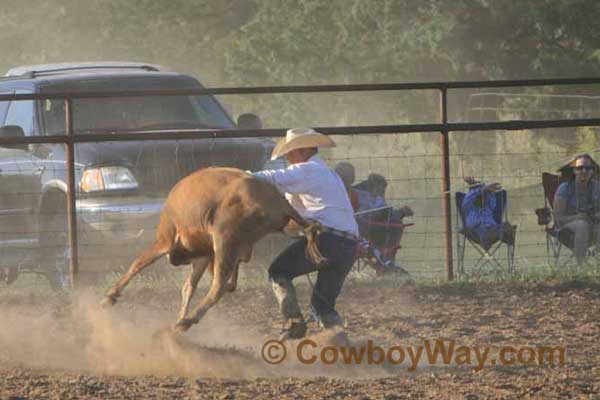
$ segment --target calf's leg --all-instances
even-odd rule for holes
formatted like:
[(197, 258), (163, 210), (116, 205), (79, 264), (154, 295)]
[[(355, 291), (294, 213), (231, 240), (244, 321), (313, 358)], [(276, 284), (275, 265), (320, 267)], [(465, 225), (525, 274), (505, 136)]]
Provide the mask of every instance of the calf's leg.
[[(238, 262), (235, 267), (230, 279), (225, 289), (229, 292), (234, 292), (237, 287), (238, 278), (239, 274), (239, 266), (240, 262)], [(252, 256), (252, 246), (248, 245), (247, 244), (246, 248), (241, 251), (240, 261), (245, 262), (245, 263), (249, 262)]]
[(103, 304), (108, 305), (112, 305), (116, 303), (117, 299), (132, 278), (145, 268), (164, 255), (169, 251), (170, 245), (163, 242), (154, 242), (151, 246), (144, 250), (140, 256), (138, 256), (130, 266), (128, 270), (119, 280), (107, 293), (105, 298)]
[(190, 301), (197, 287), (199, 281), (207, 268), (213, 261), (211, 255), (193, 260), (190, 273), (185, 281), (181, 291), (182, 301), (179, 314), (179, 320), (184, 319), (187, 312)]
[(215, 246), (215, 252), (213, 262), (213, 278), (211, 286), (207, 294), (201, 299), (188, 317), (180, 318), (176, 325), (176, 330), (183, 332), (187, 331), (192, 325), (197, 323), (215, 303), (219, 300), (226, 290), (227, 281), (233, 273), (235, 268), (239, 262), (237, 254), (237, 250), (228, 246)]
[(239, 264), (238, 262), (234, 269), (230, 279), (227, 283), (225, 289), (228, 292), (232, 292), (236, 291), (239, 272)]

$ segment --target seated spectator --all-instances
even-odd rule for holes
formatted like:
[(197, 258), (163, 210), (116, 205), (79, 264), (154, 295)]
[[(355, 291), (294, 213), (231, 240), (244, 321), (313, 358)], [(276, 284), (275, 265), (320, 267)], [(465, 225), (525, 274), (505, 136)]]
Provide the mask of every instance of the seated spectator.
[(367, 210), (384, 207), (387, 205), (384, 197), (387, 186), (387, 180), (382, 175), (373, 173), (368, 176), (367, 180), (361, 182), (353, 186), (353, 188), (358, 194), (359, 211)]
[[(387, 188), (387, 181), (382, 175), (373, 173), (368, 176), (367, 180), (363, 181), (352, 187), (352, 190), (358, 194), (358, 211), (364, 211), (387, 207), (391, 208), (385, 199), (385, 192)], [(382, 209), (379, 215), (384, 215), (387, 219), (402, 220), (402, 218), (412, 216), (413, 212), (411, 208), (407, 206), (404, 206), (396, 210), (393, 210), (394, 217), (387, 217), (389, 213)], [(376, 212), (372, 213), (369, 213), (372, 217)]]
[(355, 170), (354, 166), (350, 163), (346, 162), (341, 162), (336, 165), (335, 170), (342, 180), (348, 192), (349, 197), (353, 208), (355, 212), (358, 211), (359, 203), (358, 192), (352, 189), (352, 185), (355, 180)]
[(485, 184), (481, 182), (477, 182), (473, 177), (469, 176), (464, 178), (465, 181), (470, 187), (461, 205), (461, 209), (465, 222), (465, 229), (470, 238), (477, 242), (487, 251), (496, 241), (502, 241), (510, 245), (514, 244), (515, 231), (515, 227), (507, 222), (500, 224), (495, 220), (493, 214), (496, 207), (496, 199), (495, 192), (502, 190), (501, 184), (496, 183)]
[(387, 188), (387, 180), (381, 175), (372, 173), (367, 179), (351, 188), (358, 193), (358, 212), (357, 221), (362, 236), (370, 240), (379, 250), (383, 255), (386, 262), (393, 262), (404, 229), (402, 221), (404, 217), (409, 217), (413, 215), (413, 211), (410, 207), (406, 206), (396, 209), (388, 205), (385, 199), (385, 192)]
[[(407, 273), (405, 270), (398, 266), (394, 265), (393, 260), (385, 257), (380, 250), (381, 246), (377, 247), (367, 238), (362, 237), (359, 242), (362, 252), (366, 258), (372, 260), (367, 264), (375, 269), (378, 274), (392, 271), (396, 272)], [(335, 170), (342, 180), (347, 190), (353, 207), (355, 211), (359, 211), (359, 194), (361, 190), (355, 190), (352, 186), (355, 180), (355, 168), (351, 163), (345, 162), (341, 162), (336, 165)], [(412, 211), (404, 209), (404, 213), (412, 215)], [(356, 218), (360, 228), (361, 222), (361, 218)], [(363, 236), (365, 230), (361, 230)], [(384, 178), (385, 185), (388, 185)], [(380, 193), (376, 188), (375, 192)], [(383, 195), (385, 188), (381, 194)], [(400, 237), (397, 238), (399, 242)], [(396, 268), (391, 269), (392, 266)]]
[(576, 156), (559, 170), (568, 177), (567, 181), (560, 184), (556, 192), (554, 200), (554, 211), (556, 224), (561, 230), (569, 233), (578, 265), (582, 263), (585, 259), (589, 245), (594, 244), (598, 250), (600, 246), (600, 183), (597, 179), (599, 167), (589, 154), (582, 154)]
[(262, 122), (260, 118), (254, 114), (249, 113), (245, 113), (238, 116), (237, 123), (238, 127), (245, 129), (255, 129), (257, 130), (262, 129)]

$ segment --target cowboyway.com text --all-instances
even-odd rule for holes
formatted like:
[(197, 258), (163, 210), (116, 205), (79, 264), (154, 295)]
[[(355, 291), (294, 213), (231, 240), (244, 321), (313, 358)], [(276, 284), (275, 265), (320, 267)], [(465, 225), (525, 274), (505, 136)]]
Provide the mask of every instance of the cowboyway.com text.
[[(405, 346), (399, 345), (388, 347), (376, 346), (371, 339), (365, 344), (350, 346), (321, 346), (311, 339), (304, 339), (297, 343), (295, 355), (297, 360), (304, 364), (313, 364), (319, 362), (326, 365), (339, 363), (348, 364), (387, 364), (398, 365), (405, 363), (409, 371), (415, 371), (419, 365), (427, 364), (432, 365), (447, 365), (468, 366), (478, 371), (487, 366), (501, 365), (506, 366), (533, 365), (544, 365), (563, 366), (566, 361), (566, 347), (558, 346), (472, 346), (457, 345), (455, 340), (424, 340), (422, 345), (412, 346)], [(268, 341), (263, 347), (263, 358), (271, 364), (278, 364), (286, 358), (286, 346), (278, 347), (279, 341)]]

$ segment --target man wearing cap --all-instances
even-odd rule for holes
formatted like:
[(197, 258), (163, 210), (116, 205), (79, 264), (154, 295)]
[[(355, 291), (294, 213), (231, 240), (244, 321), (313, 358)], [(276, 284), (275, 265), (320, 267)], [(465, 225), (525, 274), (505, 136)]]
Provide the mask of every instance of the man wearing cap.
[(289, 164), (288, 168), (255, 172), (255, 176), (274, 184), (305, 220), (318, 221), (325, 228), (317, 240), (318, 248), (327, 261), (323, 266), (316, 266), (305, 256), (306, 239), (303, 238), (291, 244), (276, 257), (269, 269), (269, 277), (283, 316), (286, 319), (281, 340), (302, 338), (306, 334), (307, 326), (299, 307), (292, 279), (319, 269), (311, 299), (311, 305), (322, 326), (327, 329), (342, 325), (342, 319), (335, 309), (336, 300), (342, 288), (345, 278), (354, 262), (358, 229), (345, 186), (337, 173), (328, 167), (317, 154), (319, 148), (336, 146), (332, 139), (309, 128), (297, 128), (288, 130), (285, 137), (277, 144), (272, 153), (272, 160), (284, 155)]

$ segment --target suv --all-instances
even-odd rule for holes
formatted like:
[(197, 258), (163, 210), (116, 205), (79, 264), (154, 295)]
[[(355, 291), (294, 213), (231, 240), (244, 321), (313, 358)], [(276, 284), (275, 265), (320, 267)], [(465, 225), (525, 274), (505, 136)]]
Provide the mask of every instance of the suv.
[[(272, 144), (271, 140), (255, 139), (216, 139), (81, 143), (75, 145), (75, 174), (77, 185), (76, 201), (81, 277), (91, 276), (91, 272), (107, 272), (106, 266), (114, 267), (128, 264), (138, 249), (151, 241), (164, 199), (173, 185), (183, 177), (198, 169), (212, 165), (229, 166), (247, 170), (257, 170), (263, 167)], [(12, 281), (20, 269), (31, 269), (44, 273), (54, 288), (68, 284), (69, 251), (66, 224), (66, 195), (67, 183), (66, 149), (64, 143), (0, 146), (0, 268)], [(213, 96), (208, 95), (184, 96), (105, 97), (73, 99), (73, 127), (75, 134), (197, 129), (232, 129), (237, 125)], [(202, 85), (194, 78), (151, 65), (131, 63), (78, 63), (12, 68), (0, 82), (0, 94), (32, 94), (181, 89), (201, 89)], [(0, 137), (59, 135), (65, 132), (64, 99), (0, 101)], [(243, 114), (238, 121), (239, 128), (249, 129), (260, 126), (260, 120), (254, 114)]]

